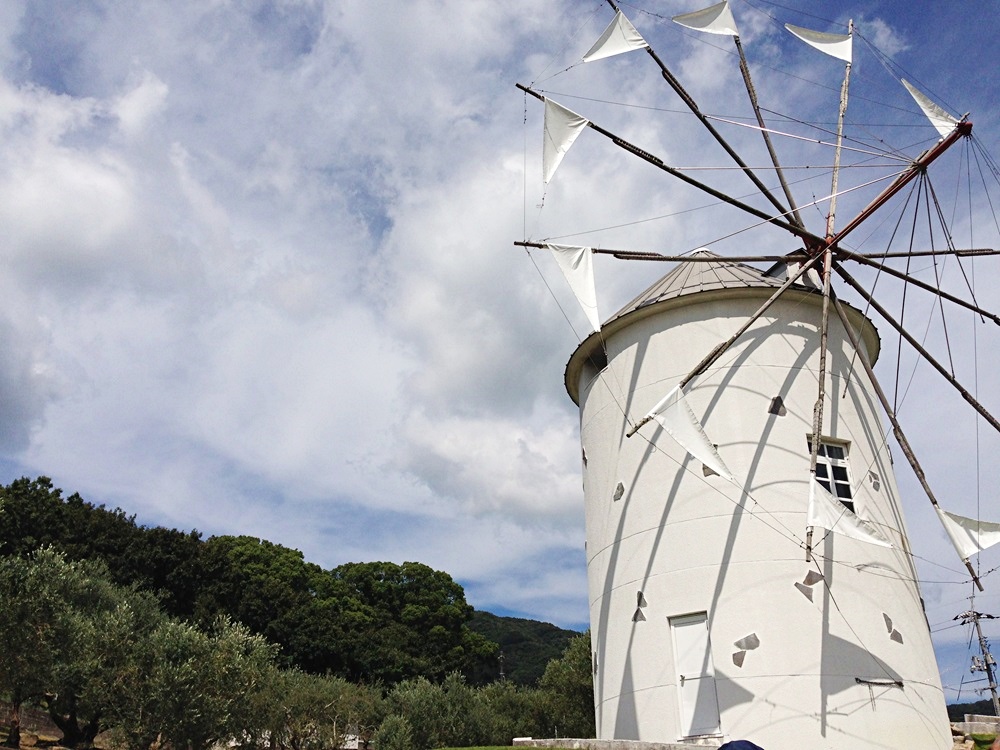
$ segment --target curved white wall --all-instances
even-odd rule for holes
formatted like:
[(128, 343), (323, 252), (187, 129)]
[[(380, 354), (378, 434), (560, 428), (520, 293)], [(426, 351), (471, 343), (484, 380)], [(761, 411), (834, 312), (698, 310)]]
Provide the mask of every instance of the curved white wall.
[[(838, 748), (950, 748), (950, 735), (939, 678), (908, 547), (890, 455), (876, 401), (836, 316), (832, 317), (824, 436), (847, 442), (857, 513), (878, 524), (897, 549), (887, 549), (816, 530), (816, 560), (807, 565), (804, 552), (809, 456), (807, 443), (817, 391), (819, 301), (816, 295), (790, 291), (706, 373), (689, 385), (687, 399), (740, 485), (710, 475), (653, 422), (629, 439), (623, 409), (635, 419), (644, 414), (714, 346), (729, 337), (773, 290), (751, 289), (690, 295), (640, 311), (608, 327), (607, 369), (584, 368), (578, 383), (584, 456), (588, 569), (598, 737), (669, 742), (685, 737), (671, 618), (705, 612), (715, 684), (685, 680), (685, 686), (699, 685), (694, 710), (712, 714), (711, 693), (717, 698), (721, 737), (750, 739), (768, 750)], [(878, 344), (870, 323), (855, 313), (871, 348)], [(785, 416), (768, 413), (774, 396), (784, 399)], [(753, 634), (757, 648), (738, 648), (736, 642)], [(810, 569), (824, 576), (818, 583), (803, 584)]]

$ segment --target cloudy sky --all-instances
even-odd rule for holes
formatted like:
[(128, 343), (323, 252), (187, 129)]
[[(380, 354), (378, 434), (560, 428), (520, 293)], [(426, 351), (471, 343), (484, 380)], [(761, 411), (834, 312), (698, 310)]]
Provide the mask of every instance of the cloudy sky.
[[(543, 196), (541, 181), (541, 106), (513, 86), (529, 83), (678, 166), (731, 167), (705, 139), (645, 53), (574, 67), (612, 17), (606, 3), (550, 0), (493, 2), (242, 0), (203, 1), (9, 0), (0, 5), (0, 260), (0, 480), (46, 474), (65, 490), (137, 515), (139, 521), (217, 534), (249, 534), (297, 548), (325, 568), (355, 560), (418, 560), (456, 576), (477, 608), (584, 628), (587, 616), (577, 415), (562, 386), (563, 366), (587, 327), (550, 258), (513, 247), (514, 240), (560, 237), (562, 242), (675, 252), (707, 245), (717, 252), (784, 252), (795, 248), (779, 231), (746, 229), (752, 223), (585, 132)], [(983, 146), (997, 152), (996, 5), (992, 2), (936, 3), (913, 15), (905, 2), (862, 0), (841, 15), (806, 15), (806, 0), (738, 0), (733, 6), (763, 102), (777, 129), (828, 138), (792, 119), (833, 123), (843, 66), (788, 38), (777, 20), (840, 32), (852, 16), (859, 30), (848, 123), (860, 137), (885, 139), (913, 156), (936, 138), (892, 74), (901, 72), (959, 115), (970, 111)], [(1000, 519), (993, 485), (994, 437), (939, 391), (939, 382), (909, 368), (901, 417), (956, 512)], [(748, 110), (729, 39), (697, 37), (666, 20), (697, 5), (658, 0), (625, 11), (708, 112), (743, 122)], [(967, 631), (947, 625), (968, 603), (969, 587), (917, 486), (900, 472), (946, 683), (957, 686), (964, 674)], [(993, 331), (965, 326), (948, 341), (985, 403), (998, 407)], [(828, 194), (830, 153), (787, 138), (778, 143), (802, 206)], [(599, 301), (608, 315), (668, 269), (660, 264), (619, 264), (598, 258)], [(959, 246), (1000, 247), (988, 204), (980, 198), (949, 209)], [(754, 191), (741, 176), (721, 169), (697, 174), (742, 196)], [(986, 260), (976, 267), (984, 304), (996, 299), (997, 264)], [(720, 123), (734, 141), (763, 165), (756, 133)], [(927, 304), (910, 319), (928, 339), (941, 339)], [(963, 179), (943, 180), (940, 197), (953, 205)], [(996, 592), (976, 600), (978, 609), (1000, 613)], [(823, 208), (803, 213), (812, 231), (821, 232)], [(853, 169), (842, 179), (858, 185), (874, 175)], [(862, 199), (849, 194), (838, 214)], [(984, 572), (1000, 562), (984, 554)]]

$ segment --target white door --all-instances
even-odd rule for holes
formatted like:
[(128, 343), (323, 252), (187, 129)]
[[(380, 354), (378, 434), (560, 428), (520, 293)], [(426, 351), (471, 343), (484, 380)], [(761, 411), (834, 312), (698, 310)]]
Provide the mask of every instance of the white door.
[(678, 689), (681, 738), (720, 733), (720, 720), (707, 620), (707, 614), (703, 612), (669, 619), (673, 640)]

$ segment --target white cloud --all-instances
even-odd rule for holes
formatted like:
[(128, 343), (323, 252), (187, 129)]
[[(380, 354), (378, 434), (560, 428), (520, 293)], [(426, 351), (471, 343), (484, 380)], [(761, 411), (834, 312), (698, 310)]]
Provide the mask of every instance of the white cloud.
[(168, 86), (154, 74), (144, 70), (136, 86), (118, 98), (114, 105), (113, 110), (119, 121), (121, 129), (126, 135), (134, 137), (142, 132), (151, 118), (163, 110), (169, 90)]

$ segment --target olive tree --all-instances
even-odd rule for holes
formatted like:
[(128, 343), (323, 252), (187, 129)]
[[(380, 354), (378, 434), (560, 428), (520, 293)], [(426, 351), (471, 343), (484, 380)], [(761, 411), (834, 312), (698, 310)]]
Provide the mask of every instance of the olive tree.
[(157, 740), (179, 750), (205, 750), (216, 743), (262, 733), (260, 725), (268, 718), (255, 708), (261, 703), (256, 697), (277, 679), (274, 647), (263, 638), (253, 634), (244, 626), (223, 618), (207, 633), (180, 621), (166, 620), (149, 636), (115, 708), (115, 724), (118, 741), (132, 750), (146, 750)]
[(50, 549), (41, 549), (27, 557), (9, 556), (0, 557), (0, 655), (0, 691), (10, 696), (11, 710), (7, 745), (17, 747), (20, 741), (20, 710), (25, 701), (41, 699), (55, 688), (57, 667), (71, 659), (79, 649), (80, 616), (73, 604), (73, 592), (82, 586), (82, 582), (88, 575), (88, 564), (67, 562), (61, 554)]

